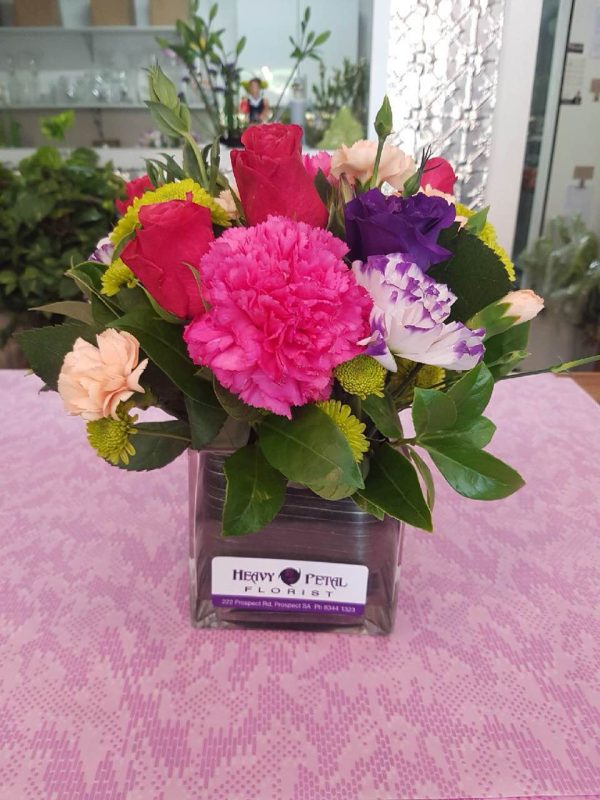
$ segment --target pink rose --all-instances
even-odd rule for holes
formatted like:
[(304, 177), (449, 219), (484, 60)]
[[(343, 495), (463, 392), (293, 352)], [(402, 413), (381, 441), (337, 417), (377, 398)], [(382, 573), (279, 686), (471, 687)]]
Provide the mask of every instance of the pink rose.
[(421, 182), (422, 187), (429, 187), (449, 195), (454, 195), (454, 187), (457, 177), (448, 161), (441, 157), (429, 158), (425, 164)]
[(141, 197), (146, 191), (153, 190), (154, 187), (149, 178), (145, 173), (144, 175), (125, 184), (126, 200), (116, 200), (115, 205), (118, 211), (123, 216), (135, 199)]
[(145, 392), (138, 381), (148, 362), (147, 358), (139, 364), (139, 343), (133, 335), (112, 329), (108, 329), (96, 336), (97, 347), (81, 338), (76, 340), (72, 351), (67, 354), (64, 360), (58, 380), (58, 390), (66, 410), (70, 414), (79, 416), (88, 421), (109, 417), (116, 418), (116, 410), (120, 403), (127, 400), (136, 392)]
[[(333, 153), (331, 164), (331, 174), (338, 178), (343, 174), (352, 186), (357, 180), (364, 184), (372, 177), (377, 149), (377, 142), (365, 140), (361, 140), (349, 147), (344, 145)], [(384, 146), (378, 170), (377, 183), (387, 182), (396, 189), (402, 189), (406, 180), (416, 172), (416, 166), (412, 157), (406, 155), (400, 148), (386, 143)]]
[(331, 173), (331, 167), (332, 157), (327, 151), (320, 151), (315, 154), (304, 154), (302, 158), (304, 166), (310, 177), (314, 180), (317, 175), (320, 169), (331, 184), (337, 184), (337, 180)]
[(128, 243), (121, 254), (122, 259), (161, 307), (181, 318), (190, 318), (203, 312), (204, 308), (195, 276), (186, 264), (190, 264), (197, 269), (201, 258), (207, 251), (214, 238), (209, 209), (188, 200), (173, 200), (140, 207), (138, 216), (142, 227), (137, 230), (135, 238)]

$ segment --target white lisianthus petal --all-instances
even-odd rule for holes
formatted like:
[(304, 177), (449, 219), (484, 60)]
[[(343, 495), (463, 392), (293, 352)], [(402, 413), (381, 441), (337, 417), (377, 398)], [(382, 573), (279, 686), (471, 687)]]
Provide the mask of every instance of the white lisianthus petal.
[(373, 334), (367, 341), (367, 354), (372, 356), (388, 369), (395, 371), (396, 367), (392, 354), (420, 363), (457, 370), (467, 370), (479, 363), (484, 353), (483, 338), (485, 331), (481, 329), (474, 331), (458, 322), (444, 324), (457, 297), (443, 284), (438, 284), (416, 265), (405, 261), (402, 254), (393, 254), (386, 256), (371, 256), (366, 263), (355, 261), (352, 268), (358, 283), (368, 291), (374, 304), (370, 319)]

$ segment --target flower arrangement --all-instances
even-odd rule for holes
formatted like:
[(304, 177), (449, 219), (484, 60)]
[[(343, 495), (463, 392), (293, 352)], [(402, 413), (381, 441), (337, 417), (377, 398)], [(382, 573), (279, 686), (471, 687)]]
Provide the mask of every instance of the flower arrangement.
[[(360, 142), (331, 154), (302, 157), (300, 128), (276, 123), (249, 128), (231, 158), (235, 187), (220, 170), (218, 145), (200, 150), (191, 134), (189, 112), (164, 74), (157, 68), (150, 70), (151, 110), (161, 127), (184, 138), (183, 168), (171, 160), (148, 163), (148, 175), (130, 184), (116, 225), (89, 260), (67, 271), (89, 300), (54, 308), (70, 318), (64, 324), (24, 334), (19, 338), (33, 368), (50, 389), (58, 389), (67, 412), (84, 419), (89, 442), (105, 460), (127, 471), (160, 468), (189, 448), (233, 450), (225, 463), (227, 490), (223, 519), (223, 535), (247, 534), (265, 526), (280, 510), (288, 482), (297, 482), (330, 501), (351, 497), (362, 510), (380, 519), (387, 515), (430, 531), (433, 488), (430, 460), (457, 492), (480, 501), (503, 498), (523, 485), (519, 474), (485, 450), (496, 428), (484, 414), (496, 380), (506, 378), (526, 353), (528, 323), (544, 305), (532, 291), (512, 291), (513, 265), (496, 241), (485, 210), (461, 208), (452, 197), (456, 177), (449, 163), (426, 152), (418, 163), (387, 141), (393, 126), (387, 98), (376, 119), (377, 142)], [(140, 422), (137, 412), (152, 406), (162, 408), (170, 417), (160, 422)], [(398, 412), (411, 408), (414, 432), (405, 433)]]

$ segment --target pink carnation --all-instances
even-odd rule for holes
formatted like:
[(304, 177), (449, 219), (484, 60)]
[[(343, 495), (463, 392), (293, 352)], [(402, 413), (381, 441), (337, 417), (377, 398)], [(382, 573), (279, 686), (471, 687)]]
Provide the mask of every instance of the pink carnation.
[(270, 216), (267, 221), (251, 228), (231, 228), (215, 241), (200, 263), (203, 295), (213, 308), (205, 315), (196, 317), (185, 329), (184, 338), (193, 362), (210, 367), (220, 383), (249, 404), (291, 417), (291, 407), (326, 399), (330, 396), (333, 368), (365, 350), (356, 343), (370, 334), (369, 315), (372, 304), (365, 290), (358, 286), (353, 274), (342, 260), (348, 249), (345, 243), (323, 230), (282, 217)]

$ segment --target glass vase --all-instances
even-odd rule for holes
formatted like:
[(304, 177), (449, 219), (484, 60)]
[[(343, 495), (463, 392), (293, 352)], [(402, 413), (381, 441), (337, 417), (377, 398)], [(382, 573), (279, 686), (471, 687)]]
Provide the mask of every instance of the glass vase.
[(284, 505), (275, 519), (260, 531), (243, 536), (222, 537), (221, 519), (226, 487), (223, 464), (228, 453), (189, 450), (190, 602), (192, 624), (198, 627), (225, 628), (264, 627), (377, 634), (390, 634), (394, 624), (404, 529), (404, 525), (388, 517), (380, 521), (360, 510), (351, 499), (325, 501), (303, 487), (288, 485)]

